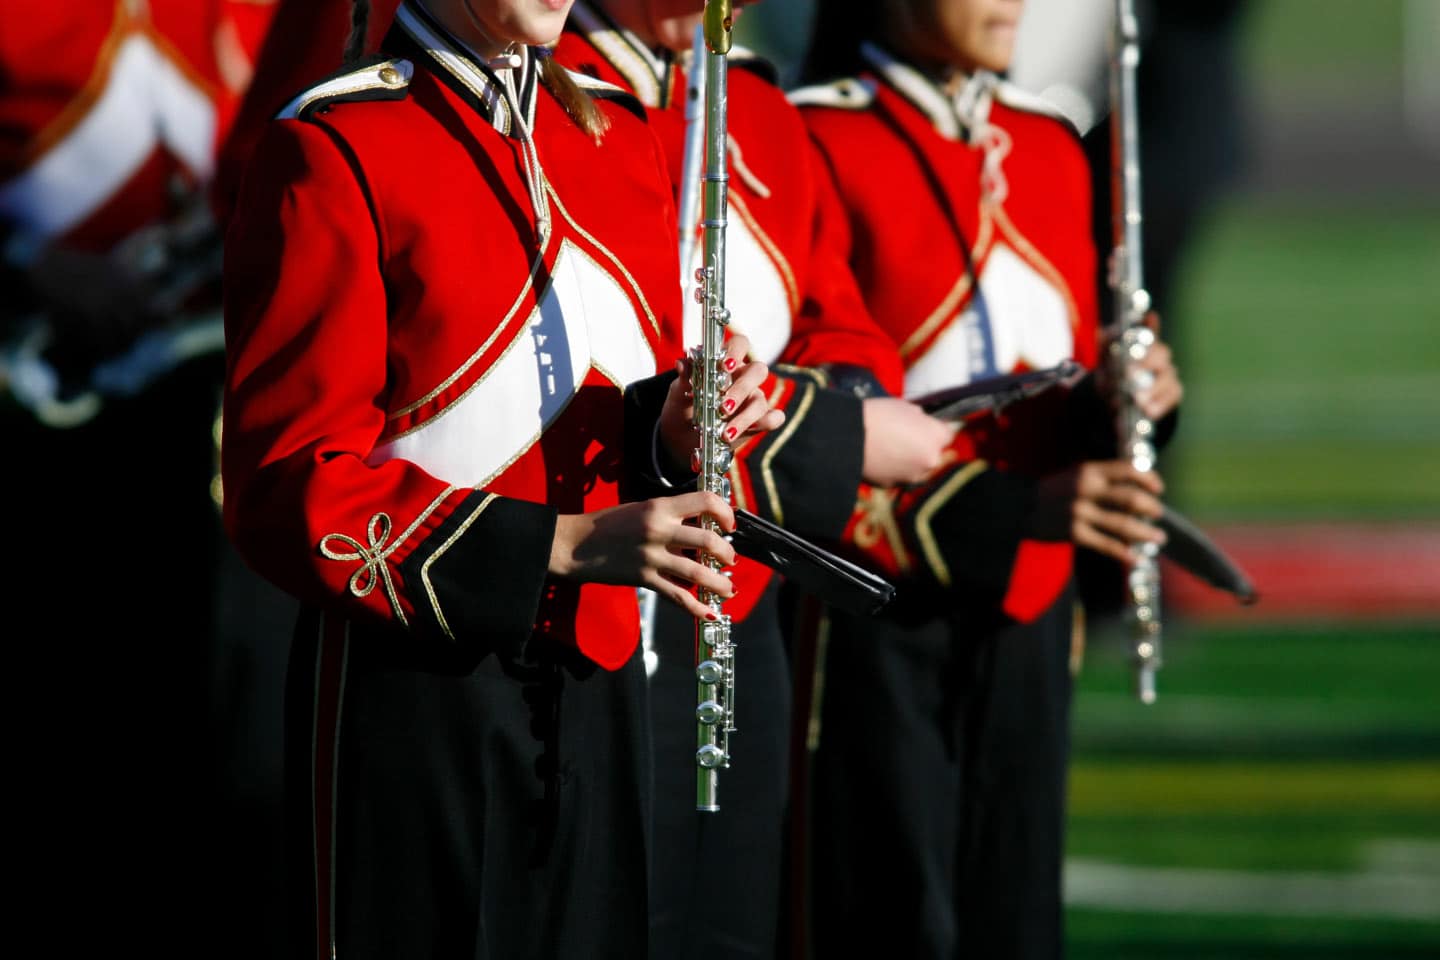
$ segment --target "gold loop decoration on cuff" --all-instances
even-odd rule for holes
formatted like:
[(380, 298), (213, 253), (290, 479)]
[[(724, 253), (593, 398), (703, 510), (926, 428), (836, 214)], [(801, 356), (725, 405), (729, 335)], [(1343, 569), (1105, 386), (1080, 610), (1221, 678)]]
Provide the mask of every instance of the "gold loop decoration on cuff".
[[(368, 546), (345, 534), (333, 533), (327, 535), (319, 542), (319, 550), (325, 558), (345, 562), (360, 560), (362, 564), (351, 576), (348, 583), (349, 593), (358, 598), (366, 597), (383, 581), (385, 593), (396, 616), (402, 623), (406, 623), (391, 574), (386, 560), (404, 539), (398, 539), (387, 547), (386, 543), (394, 527), (388, 514), (381, 512), (371, 517), (367, 527)], [(344, 552), (331, 548), (331, 540), (350, 547), (352, 551)]]

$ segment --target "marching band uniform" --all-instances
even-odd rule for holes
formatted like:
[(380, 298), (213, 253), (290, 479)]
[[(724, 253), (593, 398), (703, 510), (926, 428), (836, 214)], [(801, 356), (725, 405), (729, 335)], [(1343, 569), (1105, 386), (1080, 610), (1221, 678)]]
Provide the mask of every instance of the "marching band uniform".
[[(13, 757), (26, 830), (13, 851), (39, 911), (21, 910), (28, 919), (83, 892), (90, 929), (67, 930), (67, 947), (82, 953), (78, 940), (103, 929), (106, 945), (136, 941), (161, 954), (195, 940), (187, 926), (207, 915), (198, 894), (213, 877), (211, 819), (207, 814), (207, 689), (218, 526), (210, 493), (214, 452), (211, 437), (222, 372), (218, 348), (175, 369), (132, 396), (108, 398), (96, 407), (62, 393), (63, 416), (39, 404), (19, 362), (8, 368), (1, 412), (8, 442), (26, 466), (6, 472), (11, 537), (25, 548), (23, 564), (10, 569), (9, 589), (43, 618), (32, 643), (19, 645), (17, 714), (36, 732)], [(0, 331), (9, 361), (29, 319), (51, 320), (45, 359), (64, 376), (79, 378), (146, 330), (171, 323), (176, 305), (144, 301), (140, 282), (178, 217), (203, 214), (204, 191), (247, 76), (268, 9), (224, 0), (78, 0), (64, 5), (7, 4), (0, 46), (0, 231), (7, 295)], [(112, 276), (137, 300), (129, 316), (93, 292)], [(38, 277), (63, 259), (66, 292), (91, 303), (58, 302)], [(137, 883), (135, 863), (150, 865)]]
[[(818, 957), (871, 949), (909, 957), (952, 957), (960, 950), (985, 957), (1055, 957), (1061, 949), (1060, 874), (1070, 691), (1072, 545), (1029, 539), (1026, 524), (1035, 503), (1035, 477), (1077, 461), (1103, 421), (1099, 401), (1053, 391), (1000, 417), (977, 417), (956, 435), (949, 468), (922, 487), (904, 492), (863, 490), (846, 537), (881, 569), (944, 589), (945, 603), (930, 599), (865, 622), (834, 613), (829, 626), (821, 733), (812, 776), (825, 803), (813, 807), (811, 932)], [(983, 71), (948, 86), (869, 45), (864, 74), (792, 95), (833, 173), (848, 215), (852, 264), (871, 311), (900, 348), (908, 396), (1074, 358), (1087, 368), (1097, 363), (1097, 299), (1088, 171), (1077, 136), (1039, 103)]]
[[(245, 171), (257, 142), (271, 121), (299, 91), (307, 90), (343, 67), (344, 52), (339, 41), (351, 29), (351, 0), (276, 0), (270, 29), (257, 53), (253, 80), (237, 108), (234, 127), (218, 163), (214, 187), (214, 202), (222, 221), (228, 221)], [(392, 22), (399, 0), (373, 0), (362, 53), (376, 50)]]
[[(807, 536), (835, 541), (846, 524), (859, 480), (864, 435), (858, 394), (899, 392), (901, 371), (893, 346), (867, 313), (841, 251), (833, 246), (832, 219), (843, 215), (800, 121), (765, 63), (737, 47), (729, 55), (727, 285), (725, 296), (736, 329), (750, 337), (753, 353), (775, 370), (771, 404), (787, 411), (784, 428), (739, 448), (730, 473), (736, 503)], [(732, 569), (737, 595), (724, 606), (732, 618), (743, 688), (734, 763), (723, 772), (720, 814), (697, 814), (694, 809), (695, 685), (690, 653), (695, 622), (678, 609), (660, 606), (654, 626), (659, 659), (651, 684), (656, 764), (656, 824), (651, 957), (774, 957), (783, 895), (791, 691), (790, 670), (780, 629), (778, 586), (770, 569), (742, 557)], [(577, 0), (555, 57), (572, 69), (631, 90), (645, 104), (663, 143), (676, 191), (683, 188), (685, 77), (681, 60), (668, 50), (657, 51), (610, 19), (600, 4)], [(686, 310), (684, 344), (699, 343), (699, 311)], [(687, 304), (700, 260), (685, 269)]]
[(305, 888), (304, 912), (316, 956), (633, 957), (644, 952), (648, 793), (643, 680), (634, 589), (546, 578), (555, 516), (616, 505), (623, 473), (622, 388), (678, 356), (675, 221), (658, 144), (628, 94), (583, 80), (612, 125), (599, 148), (537, 81), (537, 52), (525, 50), (517, 69), (480, 64), (418, 5), (402, 4), (384, 50), (299, 96), (261, 140), (243, 188), (227, 246), (228, 373), (224, 459), (227, 525), (251, 563), (309, 604), (294, 651), (289, 692), (291, 801), (311, 841), (291, 865)]

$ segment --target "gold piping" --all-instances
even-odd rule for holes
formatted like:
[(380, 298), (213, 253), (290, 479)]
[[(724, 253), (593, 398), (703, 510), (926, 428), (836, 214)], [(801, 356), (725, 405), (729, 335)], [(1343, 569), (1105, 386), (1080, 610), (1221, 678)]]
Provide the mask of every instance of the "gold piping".
[[(899, 351), (902, 359), (906, 359), (936, 332), (936, 328), (951, 321), (956, 310), (971, 288), (971, 274), (966, 270), (943, 300), (927, 318), (902, 344)], [(993, 225), (987, 205), (981, 207), (977, 240), (972, 251), (972, 262), (976, 264), (978, 272), (993, 238)]]
[[(391, 574), (386, 562), (391, 554), (412, 535), (419, 526), (457, 487), (447, 486), (411, 523), (393, 542), (385, 546), (393, 527), (390, 516), (382, 511), (373, 515), (367, 525), (367, 545), (345, 534), (332, 532), (321, 538), (317, 549), (328, 559), (342, 561), (363, 560), (362, 566), (349, 577), (348, 589), (355, 597), (364, 598), (372, 592), (377, 583), (382, 583), (393, 612), (402, 625), (409, 625), (401, 607)], [(353, 552), (338, 552), (328, 545), (333, 540), (352, 548)]]
[[(399, 85), (386, 83), (376, 76), (364, 82), (357, 80), (354, 84), (343, 87), (318, 87), (303, 96), (292, 109), (297, 117), (313, 104), (317, 102), (348, 94), (374, 89), (394, 89)], [(382, 64), (377, 64), (358, 73), (360, 77), (368, 77), (373, 69), (392, 67), (397, 61), (393, 59)]]
[(764, 252), (772, 261), (781, 275), (787, 294), (792, 315), (798, 312), (800, 300), (797, 283), (790, 265), (775, 243), (761, 227), (738, 194), (732, 192), (728, 198), (730, 205), (749, 228)]
[[(483, 356), (507, 327), (532, 288), (535, 274), (543, 264), (545, 251), (543, 249), (536, 254), (521, 290), (505, 315), (495, 329), (476, 351), (469, 357), (444, 381), (420, 399), (387, 416), (387, 420), (394, 420), (412, 413), (433, 400), (451, 386)], [(394, 439), (407, 434), (418, 428), (418, 424), (389, 439)], [(537, 294), (536, 299), (537, 307), (542, 298)]]
[(456, 639), (441, 608), (430, 578), (430, 568), (470, 527), (479, 516), (497, 497), (495, 493), (490, 493), (430, 557), (421, 566), (421, 577), (425, 591), (438, 622), (446, 637), (453, 641)]
[(912, 567), (893, 508), (895, 493), (894, 488), (871, 487), (857, 496), (855, 505), (861, 516), (852, 535), (856, 545), (862, 549), (869, 549), (879, 542), (882, 535), (895, 556), (898, 570), (902, 573), (908, 573)]
[(784, 446), (807, 415), (815, 397), (817, 387), (808, 383), (804, 385), (805, 392), (793, 417), (788, 417), (784, 429), (761, 458), (761, 468), (762, 478), (771, 500), (772, 511), (777, 524), (784, 526), (784, 515), (772, 469), (772, 461)]
[(613, 263), (631, 285), (633, 294), (640, 304), (657, 338), (661, 336), (660, 326), (639, 285), (621, 261), (599, 241), (576, 222), (569, 214), (551, 184), (547, 181), (545, 187), (547, 192), (555, 202), (557, 208), (566, 221), (586, 240), (596, 247), (599, 251)]
[(1080, 321), (1078, 309), (1073, 299), (1069, 285), (1060, 272), (1019, 232), (1002, 207), (997, 206), (992, 212), (1001, 232), (1020, 256), (1054, 285), (1063, 296), (1069, 312), (1072, 333), (1078, 331)]
[(974, 477), (988, 468), (987, 461), (975, 459), (945, 481), (937, 491), (928, 498), (917, 512), (915, 521), (916, 535), (926, 559), (940, 584), (948, 588), (951, 584), (951, 575), (944, 561), (930, 526), (931, 517), (952, 497)]
[(826, 670), (831, 624), (828, 607), (822, 607), (816, 626), (816, 642), (812, 675), (812, 697), (810, 713), (807, 725), (806, 746), (808, 754), (814, 754), (820, 745), (822, 729), (823, 706)]

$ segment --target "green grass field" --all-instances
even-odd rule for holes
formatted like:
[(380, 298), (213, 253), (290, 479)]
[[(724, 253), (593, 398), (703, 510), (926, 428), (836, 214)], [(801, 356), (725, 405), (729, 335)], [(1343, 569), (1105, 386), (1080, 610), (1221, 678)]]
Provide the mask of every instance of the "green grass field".
[(1208, 629), (1180, 624), (1170, 629), (1158, 703), (1145, 708), (1129, 696), (1129, 669), (1115, 630), (1099, 631), (1089, 648), (1077, 691), (1068, 846), (1069, 939), (1072, 958), (1367, 958), (1440, 956), (1440, 710), (1436, 709), (1435, 681), (1440, 678), (1440, 624)]
[(1405, 207), (1328, 209), (1275, 201), (1237, 200), (1217, 210), (1197, 239), (1186, 268), (1178, 315), (1177, 358), (1188, 385), (1184, 417), (1174, 450), (1180, 469), (1172, 493), (1195, 513), (1208, 518), (1380, 518), (1440, 516), (1440, 198)]

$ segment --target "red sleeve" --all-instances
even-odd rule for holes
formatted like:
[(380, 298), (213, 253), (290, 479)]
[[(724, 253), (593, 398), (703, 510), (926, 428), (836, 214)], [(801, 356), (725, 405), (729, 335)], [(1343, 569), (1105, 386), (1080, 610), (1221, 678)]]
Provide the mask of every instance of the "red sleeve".
[(810, 142), (808, 159), (813, 187), (813, 222), (810, 256), (800, 309), (796, 315), (791, 339), (782, 356), (782, 361), (800, 366), (848, 366), (867, 369), (886, 392), (897, 397), (903, 394), (903, 368), (895, 343), (872, 319), (849, 265), (851, 240), (848, 221), (827, 165), (817, 148)]
[(249, 565), (304, 601), (331, 607), (348, 616), (434, 626), (453, 636), (527, 636), (539, 603), (554, 526), (554, 508), (451, 487), (407, 461), (366, 462), (384, 428), (388, 350), (386, 297), (376, 228), (358, 174), (326, 126), (295, 121), (275, 122), (260, 143), (227, 239), (225, 286), (227, 365), (222, 463), (226, 528)]
[[(343, 50), (351, 29), (351, 0), (277, 0), (260, 45), (254, 52), (254, 74), (238, 106), (233, 124), (221, 150), (211, 197), (221, 223), (230, 217), (243, 174), (257, 143), (268, 124), (293, 97), (342, 66)], [(392, 20), (399, 0), (373, 0), (367, 48), (373, 49)], [(246, 6), (231, 1), (229, 6)]]

